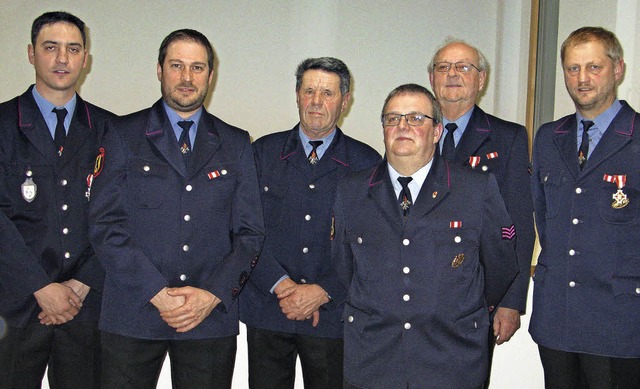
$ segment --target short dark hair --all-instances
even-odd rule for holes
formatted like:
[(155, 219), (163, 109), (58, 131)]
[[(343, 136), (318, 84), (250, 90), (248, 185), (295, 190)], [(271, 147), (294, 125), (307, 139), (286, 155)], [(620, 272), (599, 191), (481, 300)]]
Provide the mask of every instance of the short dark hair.
[(67, 12), (61, 11), (56, 11), (52, 12), (48, 12), (41, 15), (33, 21), (31, 32), (31, 42), (34, 47), (36, 44), (37, 37), (42, 28), (46, 25), (58, 23), (67, 23), (75, 25), (79, 30), (81, 34), (84, 46), (86, 47), (86, 27), (84, 22), (77, 17)]
[(349, 93), (350, 87), (351, 76), (348, 68), (344, 62), (336, 58), (330, 57), (321, 57), (319, 58), (310, 58), (306, 59), (299, 64), (295, 73), (296, 79), (296, 91), (299, 91), (304, 73), (309, 70), (320, 70), (331, 73), (337, 74), (340, 78), (340, 91), (343, 96)]
[(566, 48), (593, 41), (598, 41), (602, 43), (606, 51), (607, 56), (615, 63), (623, 59), (623, 49), (618, 39), (614, 33), (601, 27), (590, 27), (586, 26), (578, 29), (574, 31), (566, 38), (561, 47), (561, 61), (564, 63)]
[(198, 43), (206, 48), (208, 59), (209, 73), (213, 72), (214, 56), (212, 45), (204, 34), (192, 29), (182, 29), (171, 32), (162, 42), (159, 49), (158, 63), (162, 66), (166, 57), (168, 46), (175, 41), (188, 41)]
[[(429, 115), (433, 117), (435, 125), (436, 124), (442, 123), (442, 114), (440, 106), (435, 97), (428, 89), (420, 85), (411, 83), (409, 84), (404, 84), (397, 87), (389, 93), (384, 102), (382, 110), (381, 115), (384, 115), (384, 112), (389, 101), (393, 98), (397, 96), (406, 94), (415, 95), (423, 95), (427, 96), (431, 103), (433, 112)], [(424, 112), (425, 115), (430, 113)]]

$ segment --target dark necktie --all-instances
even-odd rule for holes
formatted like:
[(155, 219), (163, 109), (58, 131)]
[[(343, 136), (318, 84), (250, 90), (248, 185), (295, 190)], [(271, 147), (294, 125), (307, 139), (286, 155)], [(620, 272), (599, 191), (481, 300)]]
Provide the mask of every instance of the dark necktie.
[(589, 147), (590, 142), (588, 132), (590, 128), (594, 125), (594, 122), (589, 120), (582, 120), (581, 122), (583, 127), (583, 131), (581, 143), (579, 149), (578, 156), (578, 160), (581, 170), (584, 166), (588, 157)]
[(324, 143), (322, 142), (324, 141), (309, 141), (309, 144), (313, 147), (311, 152), (308, 157), (308, 160), (311, 165), (316, 165), (319, 160), (317, 153), (317, 147)]
[(404, 218), (408, 215), (409, 208), (412, 204), (412, 198), (410, 190), (407, 185), (414, 179), (411, 177), (398, 177), (397, 179), (401, 185), (402, 189), (399, 195), (398, 201), (403, 211)]
[(61, 156), (63, 151), (66, 138), (66, 133), (64, 125), (64, 121), (68, 112), (65, 108), (59, 109), (54, 108), (53, 111), (57, 117), (57, 123), (55, 129), (54, 137), (54, 141), (56, 149), (58, 156)]
[(180, 150), (183, 156), (185, 163), (188, 168), (191, 157), (191, 152), (192, 148), (190, 139), (189, 135), (189, 131), (194, 122), (192, 121), (180, 121), (177, 123), (182, 129), (182, 131), (179, 138)]
[(449, 161), (453, 161), (455, 157), (455, 144), (454, 140), (453, 135), (455, 131), (458, 127), (455, 123), (451, 122), (451, 123), (446, 124), (445, 128), (448, 130), (443, 143), (442, 156)]

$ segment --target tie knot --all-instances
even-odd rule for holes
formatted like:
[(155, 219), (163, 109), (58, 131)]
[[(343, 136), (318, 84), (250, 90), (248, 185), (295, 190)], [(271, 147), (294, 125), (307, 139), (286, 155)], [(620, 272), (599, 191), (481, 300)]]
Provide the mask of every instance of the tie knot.
[(193, 124), (194, 122), (190, 120), (188, 121), (180, 121), (177, 123), (183, 130), (188, 132)]
[(64, 121), (68, 112), (65, 107), (60, 109), (55, 108), (51, 111), (54, 112), (56, 114), (58, 122), (60, 122)]
[(458, 127), (456, 123), (452, 122), (445, 124), (445, 128), (447, 129), (448, 133), (453, 133)]
[(315, 140), (317, 141), (309, 141), (309, 143), (313, 148), (314, 150), (318, 148), (317, 147), (323, 144), (323, 141), (319, 140)]
[(403, 189), (407, 190), (405, 189), (409, 186), (408, 185), (413, 179), (413, 178), (409, 176), (407, 177), (398, 177), (397, 179), (401, 185)]
[(581, 120), (581, 122), (583, 126), (583, 130), (586, 132), (588, 132), (595, 123), (593, 121), (589, 120)]

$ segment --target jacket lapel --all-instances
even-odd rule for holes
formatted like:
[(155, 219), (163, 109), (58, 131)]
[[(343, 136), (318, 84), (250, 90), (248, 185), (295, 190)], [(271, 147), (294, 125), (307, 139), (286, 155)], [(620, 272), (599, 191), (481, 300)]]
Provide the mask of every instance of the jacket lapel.
[(149, 114), (149, 125), (145, 132), (148, 140), (151, 144), (174, 169), (183, 177), (187, 177), (186, 167), (179, 149), (174, 133), (163, 106), (161, 99), (151, 107)]
[(477, 106), (474, 106), (474, 110), (456, 149), (456, 154), (455, 163), (461, 165), (469, 165), (469, 156), (475, 155), (482, 145), (489, 141), (491, 136), (492, 131), (486, 113)]
[(410, 212), (409, 219), (423, 217), (436, 207), (446, 196), (449, 191), (450, 182), (449, 163), (439, 156), (434, 156), (433, 162), (429, 172), (423, 184), (415, 203)]
[(598, 167), (602, 163), (630, 142), (634, 131), (635, 122), (637, 114), (630, 108), (626, 102), (622, 101), (623, 106), (618, 113), (605, 132), (595, 148), (589, 157), (581, 175), (586, 175)]
[(577, 126), (576, 117), (575, 114), (570, 116), (560, 123), (556, 129), (554, 129), (554, 141), (563, 160), (566, 166), (568, 171), (570, 171), (574, 179), (580, 174), (580, 171), (578, 163), (577, 138)]
[(203, 111), (198, 125), (198, 129), (196, 135), (196, 140), (194, 146), (194, 154), (189, 175), (191, 176), (200, 171), (209, 161), (220, 147), (221, 143), (220, 136), (215, 127), (213, 117), (206, 112), (203, 107)]
[(48, 128), (36, 103), (31, 90), (34, 86), (31, 86), (27, 91), (18, 98), (18, 126), (24, 135), (47, 160), (55, 161), (57, 157), (54, 143)]
[[(404, 220), (401, 208), (399, 204), (388, 173), (387, 160), (385, 159), (376, 167), (371, 176), (368, 183), (370, 195), (374, 200), (381, 211), (391, 223), (395, 224), (397, 228), (402, 229), (404, 225)], [(356, 203), (354, 206), (358, 206)]]
[(65, 143), (62, 155), (59, 159), (58, 167), (61, 168), (65, 166), (81, 148), (90, 136), (91, 131), (93, 130), (90, 115), (87, 104), (77, 95), (76, 105), (74, 113)]

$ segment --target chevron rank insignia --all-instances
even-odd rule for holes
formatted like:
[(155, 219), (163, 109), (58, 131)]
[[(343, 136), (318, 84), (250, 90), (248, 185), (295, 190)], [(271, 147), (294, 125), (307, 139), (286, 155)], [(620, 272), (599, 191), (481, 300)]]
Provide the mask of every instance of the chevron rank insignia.
[(516, 235), (515, 227), (516, 226), (512, 225), (508, 227), (502, 227), (501, 230), (502, 239), (505, 240), (512, 240)]

